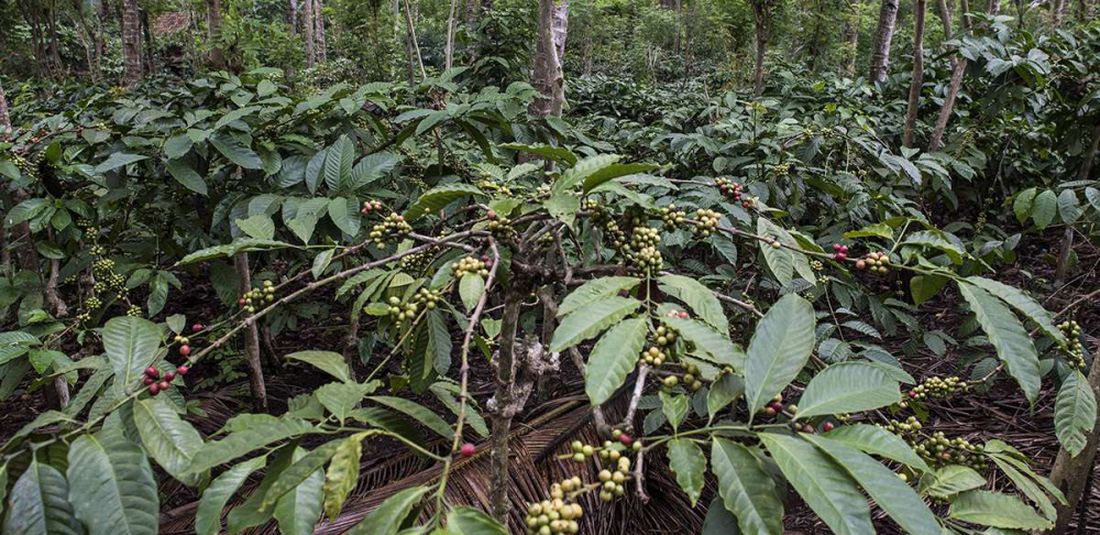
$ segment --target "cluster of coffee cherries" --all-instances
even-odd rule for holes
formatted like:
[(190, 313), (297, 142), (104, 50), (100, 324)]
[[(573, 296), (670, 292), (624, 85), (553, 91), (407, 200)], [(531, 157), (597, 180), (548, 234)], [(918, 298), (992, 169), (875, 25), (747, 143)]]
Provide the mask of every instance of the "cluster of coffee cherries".
[(381, 222), (373, 226), (368, 236), (374, 240), (376, 246), (381, 247), (385, 245), (388, 240), (400, 238), (412, 231), (412, 227), (401, 214), (391, 213), (384, 218)]
[(645, 226), (638, 226), (633, 229), (630, 241), (624, 249), (624, 256), (638, 269), (644, 271), (659, 271), (663, 265), (663, 258), (657, 247), (661, 240), (659, 230)]
[(143, 312), (141, 306), (134, 304), (129, 306), (127, 310), (126, 315), (130, 317), (141, 317)]
[(988, 461), (980, 453), (982, 448), (960, 437), (949, 438), (941, 431), (936, 431), (929, 437), (913, 445), (914, 451), (931, 465), (937, 467), (949, 464), (959, 464), (968, 466), (978, 471), (983, 471)]
[(487, 228), (494, 237), (502, 238), (512, 235), (514, 231), (511, 220), (508, 218), (500, 215), (493, 210), (489, 210), (486, 214), (488, 221)]
[(247, 292), (238, 300), (238, 304), (246, 312), (252, 315), (256, 310), (256, 306), (265, 302), (269, 303), (274, 301), (275, 297), (275, 290), (273, 282), (269, 280), (265, 280), (262, 284), (262, 288), (255, 288)]
[(890, 262), (889, 256), (883, 252), (875, 251), (867, 254), (856, 262), (856, 268), (860, 270), (866, 269), (873, 273), (877, 273), (884, 274), (888, 272), (888, 266)]
[(1071, 364), (1080, 369), (1085, 369), (1084, 349), (1080, 339), (1081, 333), (1081, 329), (1078, 323), (1072, 319), (1059, 324), (1058, 327), (1067, 339), (1067, 345), (1066, 350), (1072, 360)]
[(658, 212), (664, 224), (666, 230), (673, 230), (686, 221), (686, 212), (679, 210), (674, 204), (670, 204), (659, 209)]
[(775, 395), (770, 403), (761, 409), (761, 413), (768, 417), (774, 417), (782, 413), (786, 409), (793, 415), (797, 410), (797, 406), (793, 404), (786, 406), (783, 403), (784, 399), (782, 393)]
[(143, 383), (147, 386), (150, 395), (155, 396), (162, 392), (167, 391), (170, 387), (177, 374), (181, 376), (185, 375), (189, 370), (188, 366), (185, 364), (176, 368), (176, 371), (168, 371), (161, 375), (160, 371), (156, 368), (151, 366), (146, 369), (144, 373)]
[(673, 329), (664, 325), (660, 325), (655, 331), (651, 345), (640, 353), (640, 359), (647, 364), (653, 366), (661, 366), (668, 358), (669, 346), (674, 343), (679, 334)]
[(416, 315), (419, 309), (418, 303), (408, 302), (402, 303), (400, 298), (393, 296), (388, 299), (387, 303), (389, 306), (389, 315), (394, 318), (399, 324), (407, 319), (413, 319)]
[(700, 371), (698, 367), (690, 363), (685, 363), (682, 377), (674, 374), (666, 376), (662, 381), (664, 388), (673, 388), (681, 383), (692, 392), (696, 392), (702, 388), (703, 384), (699, 377)]
[(841, 244), (837, 243), (832, 246), (834, 251), (833, 258), (837, 261), (843, 261), (847, 259), (847, 255), (849, 250), (848, 246)]
[(572, 500), (572, 494), (584, 490), (584, 484), (578, 476), (551, 484), (550, 499), (530, 504), (527, 509), (527, 514), (525, 520), (528, 534), (546, 535), (561, 534), (573, 534), (578, 533), (580, 528), (578, 521), (583, 515), (584, 511), (581, 505)]
[[(190, 355), (192, 351), (189, 338), (185, 336), (180, 335), (176, 335), (174, 339), (175, 343), (179, 344), (177, 351), (181, 356), (186, 357)], [(202, 328), (198, 324), (195, 326), (200, 327), (199, 331)]]
[(412, 253), (402, 257), (398, 262), (400, 269), (407, 271), (417, 271), (425, 267), (430, 260), (430, 256), (426, 253)]
[(442, 300), (442, 294), (439, 290), (435, 290), (426, 288), (420, 288), (413, 297), (414, 302), (423, 305), (426, 309), (431, 310), (435, 309), (438, 305), (438, 302)]
[(472, 256), (466, 256), (451, 264), (452, 275), (457, 279), (468, 273), (476, 274), (482, 277), (487, 277), (492, 264), (492, 259), (486, 256), (479, 259)]
[(507, 197), (513, 194), (509, 187), (498, 182), (490, 178), (486, 178), (479, 181), (477, 185), (478, 188), (486, 192), (495, 192)]
[(725, 196), (736, 202), (740, 202), (743, 208), (748, 209), (752, 207), (752, 198), (744, 195), (744, 188), (742, 184), (723, 178), (716, 178), (715, 183), (721, 193)]
[[(923, 381), (908, 392), (908, 398), (911, 400), (923, 400), (929, 398), (944, 398), (958, 392), (965, 392), (969, 387), (968, 383), (957, 376), (949, 376), (945, 378), (934, 376)], [(902, 407), (906, 406), (903, 399)]]
[(369, 216), (372, 212), (376, 212), (382, 209), (383, 207), (382, 203), (378, 201), (374, 200), (364, 200), (360, 210), (360, 214), (364, 216)]
[(881, 424), (876, 424), (876, 426), (883, 428), (892, 433), (904, 436), (914, 433), (921, 430), (923, 426), (921, 422), (914, 416), (909, 416), (906, 420), (900, 421), (891, 419), (885, 425)]
[(718, 227), (720, 216), (717, 212), (713, 210), (700, 208), (696, 210), (694, 225), (695, 234), (701, 237), (707, 237)]

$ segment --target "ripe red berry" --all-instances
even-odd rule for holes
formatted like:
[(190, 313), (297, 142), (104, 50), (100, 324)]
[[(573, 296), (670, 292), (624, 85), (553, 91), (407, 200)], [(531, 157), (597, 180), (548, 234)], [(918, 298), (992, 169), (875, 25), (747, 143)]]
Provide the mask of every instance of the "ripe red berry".
[(497, 215), (496, 211), (490, 210), (486, 213), (486, 218), (491, 220), (496, 219)]
[(166, 391), (170, 386), (170, 382), (169, 384), (167, 381), (162, 381), (157, 384), (158, 388), (162, 391)]
[(178, 350), (179, 354), (186, 357), (187, 356), (191, 353), (191, 349), (189, 345), (181, 345)]
[(828, 432), (834, 429), (834, 424), (831, 422), (825, 422), (822, 427), (823, 431)]
[(246, 300), (244, 298), (240, 298), (238, 301), (238, 303), (240, 306), (244, 306), (246, 304)]
[(148, 386), (153, 384), (155, 381), (155, 379), (147, 376), (143, 379), (144, 384)]
[(155, 378), (159, 377), (160, 373), (158, 369), (154, 367), (148, 367), (145, 371), (146, 376), (150, 377), (151, 378)]
[(856, 263), (856, 267), (858, 270), (862, 270), (866, 268), (866, 261), (864, 260), (858, 260)]
[(177, 373), (182, 376), (187, 374), (190, 368), (186, 365), (182, 365), (177, 368)]
[(174, 380), (176, 373), (171, 371), (169, 371), (164, 374), (163, 380), (170, 383), (170, 382)]
[(630, 446), (633, 442), (633, 438), (629, 435), (625, 433), (622, 433), (619, 438), (620, 443), (626, 446)]
[(151, 395), (155, 396), (159, 393), (160, 389), (158, 383), (154, 383), (150, 385), (148, 389)]
[(193, 333), (197, 333), (201, 331), (205, 328), (203, 324), (199, 323), (195, 323), (192, 327), (192, 331)]
[(811, 434), (815, 432), (814, 427), (810, 424), (805, 424), (801, 430), (805, 433)]
[(460, 452), (461, 456), (467, 458), (471, 457), (476, 454), (477, 450), (476, 446), (471, 443), (464, 443), (461, 447)]
[(678, 313), (678, 317), (682, 319), (686, 319), (689, 318), (689, 314), (685, 311), (681, 311)]
[(916, 398), (918, 394), (914, 391), (909, 391), (909, 393), (908, 393), (910, 398)]
[(774, 417), (777, 413), (776, 409), (772, 406), (767, 406), (763, 411), (766, 416), (770, 417)]
[(843, 261), (846, 260), (847, 256), (844, 252), (837, 252), (834, 256), (835, 260), (839, 261)]
[(838, 243), (834, 243), (832, 247), (835, 252), (841, 252), (843, 247), (842, 245)]

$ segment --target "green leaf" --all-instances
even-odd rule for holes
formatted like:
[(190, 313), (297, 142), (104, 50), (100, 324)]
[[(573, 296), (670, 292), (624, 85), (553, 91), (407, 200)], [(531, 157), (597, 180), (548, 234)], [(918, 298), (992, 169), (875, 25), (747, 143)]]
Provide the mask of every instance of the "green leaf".
[(718, 332), (708, 325), (692, 319), (664, 316), (661, 321), (680, 332), (680, 338), (693, 344), (696, 351), (701, 357), (723, 366), (729, 366), (737, 370), (744, 369), (746, 357), (743, 350), (729, 340), (728, 336)]
[(659, 392), (662, 411), (673, 428), (677, 429), (684, 420), (690, 409), (690, 403), (691, 399), (689, 396), (672, 393), (663, 390)]
[(877, 223), (866, 226), (859, 230), (846, 232), (844, 234), (844, 238), (848, 239), (865, 238), (877, 237), (889, 240), (893, 238), (894, 229), (890, 226), (884, 223)]
[(325, 475), (324, 486), (324, 510), (330, 520), (335, 520), (339, 513), (348, 495), (358, 482), (360, 464), (362, 448), (362, 441), (368, 433), (358, 433), (340, 441)]
[(102, 338), (105, 352), (115, 374), (117, 385), (127, 392), (140, 383), (145, 369), (153, 363), (157, 356), (161, 343), (161, 329), (151, 321), (136, 317), (123, 316), (109, 319), (102, 330)]
[(954, 264), (961, 264), (966, 251), (959, 246), (947, 239), (942, 231), (919, 231), (909, 235), (900, 245), (911, 245), (930, 248), (938, 250), (947, 255)]
[(959, 289), (994, 348), (999, 359), (1004, 362), (1008, 373), (1017, 380), (1029, 402), (1034, 403), (1038, 395), (1040, 387), (1040, 374), (1038, 356), (1030, 337), (1019, 319), (1000, 301), (979, 287), (968, 283), (959, 283)]
[(709, 504), (700, 535), (742, 535), (743, 531), (738, 528), (738, 519), (723, 505), (721, 496), (714, 498)]
[(557, 313), (559, 317), (564, 316), (605, 298), (619, 294), (621, 291), (633, 288), (639, 284), (640, 279), (633, 277), (604, 277), (587, 281), (567, 295), (559, 305)]
[[(1044, 491), (1030, 476), (1023, 473), (1003, 458), (997, 455), (988, 456), (1006, 476), (1007, 475), (1016, 487), (1035, 504), (1046, 518), (1054, 521), (1057, 517), (1056, 508)], [(1038, 478), (1042, 477), (1029, 470), (1031, 476)]]
[(485, 281), (478, 273), (464, 273), (459, 282), (459, 294), (465, 309), (469, 312), (473, 311), (485, 290)]
[(915, 304), (919, 305), (927, 301), (939, 293), (950, 279), (946, 277), (934, 275), (919, 275), (910, 278), (910, 290)]
[(596, 335), (634, 312), (642, 304), (637, 299), (612, 296), (593, 303), (582, 309), (565, 316), (554, 332), (550, 346), (550, 352), (561, 352)]
[(426, 315), (425, 329), (429, 338), (426, 349), (427, 356), (432, 359), (434, 370), (440, 374), (444, 374), (450, 369), (452, 344), (444, 315), (438, 310), (431, 310)]
[[(794, 262), (793, 251), (780, 247), (773, 247), (770, 243), (760, 242), (759, 247), (769, 269), (781, 286), (787, 286), (792, 280), (794, 272)], [(778, 234), (782, 229), (761, 216), (758, 220), (758, 233), (765, 236), (769, 236), (783, 243)]]
[(183, 265), (236, 255), (241, 252), (263, 251), (295, 247), (290, 244), (282, 241), (239, 238), (229, 244), (219, 245), (206, 248), (190, 253), (177, 262), (177, 265)]
[(1022, 224), (1030, 214), (1035, 197), (1037, 193), (1037, 189), (1033, 187), (1022, 191), (1016, 194), (1013, 204), (1013, 210), (1018, 222)]
[(941, 535), (941, 529), (936, 517), (914, 490), (892, 471), (863, 453), (840, 442), (810, 434), (804, 436), (843, 467), (875, 501), (878, 506), (888, 513), (906, 532), (915, 535)]
[(164, 154), (167, 158), (175, 160), (183, 157), (191, 150), (193, 143), (190, 137), (185, 134), (178, 134), (167, 139), (164, 144), (163, 149)]
[(368, 398), (372, 401), (386, 406), (408, 415), (444, 438), (449, 439), (453, 438), (454, 432), (450, 425), (441, 417), (434, 412), (417, 403), (402, 398), (386, 396), (375, 396)]
[(195, 472), (188, 472), (194, 456), (203, 445), (203, 438), (189, 423), (181, 419), (175, 408), (161, 398), (146, 398), (134, 403), (134, 421), (146, 450), (153, 459), (172, 476), (191, 486), (196, 486), (200, 479)]
[(95, 435), (87, 434), (79, 436), (69, 448), (67, 477), (71, 485), (69, 498), (76, 515), (88, 528), (91, 535), (122, 535), (157, 534), (159, 526), (158, 494), (153, 471), (142, 449), (124, 436), (120, 418), (114, 418)]
[(799, 400), (797, 418), (805, 418), (822, 415), (859, 412), (878, 408), (898, 402), (901, 398), (898, 383), (892, 379), (879, 367), (861, 362), (849, 362), (828, 366), (811, 379)]
[(204, 196), (208, 195), (208, 189), (204, 180), (197, 172), (184, 162), (179, 160), (164, 160), (165, 168), (176, 181), (188, 189)]
[(214, 148), (233, 163), (245, 169), (260, 169), (262, 166), (262, 160), (244, 141), (237, 137), (221, 132), (216, 132), (208, 139)]
[(278, 419), (232, 432), (221, 440), (207, 443), (196, 453), (190, 472), (200, 472), (221, 465), (272, 443), (308, 433), (314, 430), (312, 425), (305, 421), (296, 419)]
[(446, 523), (449, 532), (455, 535), (508, 535), (507, 529), (497, 521), (476, 508), (470, 507), (457, 507), (448, 512)]
[(834, 441), (840, 442), (864, 452), (902, 463), (920, 472), (927, 472), (931, 470), (923, 459), (913, 450), (911, 446), (898, 436), (880, 427), (866, 424), (853, 424), (840, 426), (823, 435)]
[(359, 231), (361, 227), (361, 221), (355, 199), (339, 197), (330, 200), (327, 209), (328, 215), (333, 222), (341, 231), (350, 236), (355, 236)]
[(740, 397), (744, 395), (744, 384), (742, 379), (738, 376), (734, 374), (723, 374), (711, 384), (707, 397), (708, 422), (712, 421), (722, 409), (728, 406), (732, 402)]
[(1080, 207), (1076, 193), (1071, 189), (1064, 189), (1058, 196), (1058, 211), (1061, 221), (1067, 224), (1073, 224), (1079, 219), (1084, 210)]
[(783, 533), (783, 525), (784, 507), (777, 494), (775, 484), (771, 476), (764, 468), (757, 456), (747, 447), (739, 443), (715, 437), (712, 442), (711, 457), (712, 470), (718, 480), (718, 490), (726, 509), (733, 513), (741, 532), (747, 534), (758, 534), (779, 535)]
[(310, 535), (314, 533), (314, 527), (321, 514), (323, 495), (322, 488), (324, 480), (324, 472), (318, 468), (292, 490), (281, 497), (275, 507), (273, 514), (278, 524), (280, 533), (287, 535)]
[(980, 287), (1003, 301), (1040, 327), (1045, 334), (1060, 344), (1065, 344), (1066, 340), (1062, 332), (1054, 324), (1053, 315), (1043, 307), (1040, 303), (1020, 289), (1005, 284), (998, 281), (977, 276), (969, 276), (965, 280), (970, 283)]
[(216, 535), (221, 532), (221, 519), (222, 513), (231, 498), (236, 495), (238, 490), (251, 473), (262, 467), (266, 464), (267, 456), (263, 455), (243, 462), (229, 469), (216, 478), (203, 493), (198, 506), (195, 518), (195, 529), (197, 535)]
[(319, 280), (329, 266), (336, 251), (335, 249), (328, 249), (318, 254), (314, 259), (311, 269), (311, 273), (315, 280)]
[(334, 416), (342, 423), (347, 418), (348, 414), (360, 404), (366, 396), (375, 390), (377, 386), (377, 381), (363, 384), (352, 382), (333, 382), (322, 386), (315, 390), (315, 395), (319, 402)]
[(721, 333), (728, 332), (729, 322), (724, 313), (721, 303), (711, 290), (694, 278), (671, 274), (662, 276), (658, 279), (661, 290), (687, 304), (696, 315)]
[[(322, 504), (322, 489), (324, 478), (322, 468), (335, 453), (341, 441), (330, 441), (307, 453), (301, 448), (297, 448), (293, 455), (292, 462), (264, 492), (258, 511), (262, 513), (272, 511), (284, 533), (300, 527), (292, 520), (300, 515), (309, 519), (304, 533), (312, 533), (312, 527), (320, 515)], [(298, 534), (304, 532), (297, 529)]]
[(800, 438), (768, 433), (762, 433), (757, 435), (770, 453), (782, 473), (815, 513), (838, 535), (857, 534), (874, 534), (867, 502), (852, 479), (843, 469), (817, 449)]
[(815, 318), (811, 304), (796, 294), (788, 294), (779, 299), (758, 323), (749, 345), (745, 367), (745, 382), (748, 407), (750, 414), (754, 414), (792, 381), (806, 363), (814, 346)]
[(576, 186), (580, 185), (589, 177), (595, 173), (614, 164), (621, 159), (621, 155), (607, 154), (599, 154), (586, 157), (578, 161), (569, 168), (565, 170), (559, 178), (552, 184), (552, 193), (559, 193), (570, 191)]
[(563, 192), (554, 194), (543, 202), (543, 206), (550, 215), (566, 224), (569, 228), (573, 228), (577, 213), (580, 209), (581, 205), (581, 200), (579, 196), (570, 192)]
[(613, 164), (602, 168), (590, 174), (584, 179), (582, 188), (584, 193), (588, 193), (597, 187), (611, 180), (622, 177), (654, 170), (660, 167), (659, 165), (643, 163), (628, 163), (626, 164)]
[(264, 471), (264, 476), (258, 486), (254, 488), (246, 500), (232, 509), (227, 516), (228, 533), (234, 535), (249, 527), (256, 526), (266, 522), (271, 519), (273, 513), (271, 509), (260, 509), (267, 490), (279, 479), (281, 475), (294, 461), (294, 456), (300, 452), (296, 441), (283, 445), (276, 451)]
[(952, 501), (949, 511), (949, 518), (981, 525), (1007, 529), (1040, 530), (1052, 528), (1054, 524), (1042, 517), (1016, 497), (1005, 494), (980, 490), (975, 490), (962, 493)]
[(345, 535), (395, 535), (404, 521), (409, 515), (414, 505), (416, 505), (427, 491), (427, 487), (412, 487), (403, 490), (388, 498), (360, 522), (350, 529)]
[(668, 454), (670, 466), (674, 473), (677, 482), (688, 496), (690, 500), (691, 507), (694, 508), (700, 496), (704, 485), (706, 466), (706, 458), (702, 450), (692, 440), (683, 438), (676, 438), (668, 441)]
[(599, 405), (608, 400), (611, 396), (623, 383), (628, 375), (635, 367), (646, 340), (648, 332), (648, 321), (644, 318), (633, 318), (621, 322), (613, 327), (597, 342), (589, 356), (585, 372), (585, 390), (593, 405)]
[(529, 153), (541, 156), (569, 166), (575, 165), (578, 160), (575, 154), (567, 148), (548, 145), (527, 145), (515, 143), (499, 145), (503, 149)]
[(244, 232), (252, 238), (259, 240), (273, 240), (275, 235), (275, 224), (271, 216), (264, 213), (257, 213), (245, 219), (236, 219), (235, 223), (240, 230)]
[(324, 180), (327, 187), (331, 190), (336, 190), (350, 179), (355, 156), (355, 145), (347, 136), (342, 135), (327, 151), (323, 171)]
[(1097, 417), (1097, 405), (1094, 394), (1085, 377), (1081, 372), (1075, 370), (1066, 376), (1058, 392), (1055, 407), (1055, 433), (1059, 441), (1065, 448), (1071, 457), (1076, 457), (1084, 448), (1087, 442), (1088, 434), (1094, 427)]
[(371, 183), (383, 177), (394, 169), (401, 160), (400, 156), (387, 152), (381, 152), (368, 155), (359, 161), (353, 168), (351, 172), (351, 179), (348, 189), (354, 190)]
[(1053, 220), (1056, 214), (1057, 208), (1057, 197), (1053, 190), (1044, 190), (1035, 197), (1033, 206), (1031, 216), (1037, 228), (1041, 230), (1045, 229)]
[(6, 535), (78, 535), (84, 532), (74, 516), (73, 509), (69, 502), (69, 489), (65, 478), (56, 468), (33, 460), (11, 489), (6, 517), (3, 522), (1, 531)]
[(470, 196), (480, 196), (485, 194), (479, 188), (466, 184), (458, 183), (436, 187), (423, 193), (406, 211), (404, 216), (407, 221), (411, 222), (424, 216), (441, 210), (451, 203), (463, 197)]
[(113, 152), (106, 160), (95, 167), (94, 171), (99, 175), (136, 162), (148, 159), (148, 156), (117, 152)]
[(947, 465), (922, 477), (920, 483), (921, 493), (933, 497), (945, 499), (959, 493), (982, 487), (986, 484), (985, 478), (971, 468), (960, 465)]
[(350, 374), (347, 362), (341, 354), (328, 351), (310, 350), (287, 354), (284, 358), (305, 362), (325, 372), (339, 380), (345, 382), (351, 382)]

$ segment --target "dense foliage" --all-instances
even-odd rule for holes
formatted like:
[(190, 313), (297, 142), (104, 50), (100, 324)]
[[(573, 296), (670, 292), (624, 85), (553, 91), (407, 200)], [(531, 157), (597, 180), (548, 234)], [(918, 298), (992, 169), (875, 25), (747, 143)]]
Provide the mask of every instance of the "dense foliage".
[[(540, 112), (547, 90), (527, 72), (539, 56), (536, 6), (523, 2), (311, 2), (328, 28), (328, 57), (286, 17), (284, 2), (224, 0), (217, 31), (162, 28), (191, 9), (169, 2), (140, 2), (155, 34), (146, 60), (158, 68), (128, 85), (123, 25), (97, 2), (57, 8), (6, 2), (0, 12), (3, 45), (14, 52), (0, 64), (13, 132), (1, 132), (0, 401), (6, 406), (0, 453), (0, 513), (3, 534), (218, 532), (275, 529), (282, 533), (617, 533), (646, 526), (689, 526), (707, 533), (779, 533), (794, 523), (839, 533), (1022, 533), (1064, 526), (1080, 496), (1002, 429), (942, 425), (977, 416), (978, 404), (1008, 402), (1018, 419), (1041, 420), (1045, 445), (1074, 460), (1095, 455), (1097, 412), (1091, 338), (1100, 199), (1095, 159), (1100, 136), (1100, 25), (1052, 21), (1056, 10), (973, 13), (970, 30), (949, 36), (928, 22), (914, 126), (907, 132), (913, 5), (902, 6), (890, 75), (875, 84), (853, 72), (870, 53), (878, 2), (584, 2), (571, 5), (564, 115)], [(769, 27), (768, 73), (759, 93), (752, 89), (753, 22)], [(577, 422), (559, 427), (532, 407), (548, 400), (584, 400)], [(608, 520), (616, 509), (665, 503), (669, 517)], [(543, 468), (537, 487), (516, 484), (527, 462)], [(416, 459), (416, 478), (396, 465), (373, 470), (390, 459)], [(937, 112), (946, 105), (949, 120), (937, 135)], [(86, 23), (48, 29), (61, 19)], [(530, 430), (547, 435), (520, 444)]]

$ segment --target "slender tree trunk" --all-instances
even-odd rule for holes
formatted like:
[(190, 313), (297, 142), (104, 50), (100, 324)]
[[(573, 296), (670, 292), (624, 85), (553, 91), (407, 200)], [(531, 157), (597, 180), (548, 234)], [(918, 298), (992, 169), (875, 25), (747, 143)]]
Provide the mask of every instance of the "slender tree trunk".
[(316, 53), (316, 62), (323, 63), (327, 61), (326, 29), (323, 10), (324, 7), (323, 0), (314, 0), (313, 13), (316, 27), (314, 32)]
[(289, 0), (289, 29), (291, 34), (295, 36), (298, 32), (298, 21), (299, 11), (298, 0)]
[(445, 58), (444, 70), (450, 70), (453, 64), (454, 42), (458, 0), (450, 0), (449, 7), (449, 14), (447, 22), (445, 48), (444, 52)]
[(303, 18), (302, 22), (304, 43), (307, 68), (315, 66), (316, 61), (316, 56), (314, 38), (314, 31), (315, 25), (313, 11), (313, 0), (304, 0), (303, 5)]
[(915, 0), (914, 5), (914, 52), (912, 78), (909, 92), (908, 105), (902, 141), (904, 146), (911, 147), (919, 108), (920, 97), (923, 81), (923, 43), (926, 7), (926, 0)]
[(846, 18), (844, 25), (843, 35), (845, 46), (845, 54), (844, 67), (843, 71), (846, 76), (853, 76), (856, 71), (856, 61), (858, 53), (858, 48), (859, 30), (854, 16), (850, 16)]
[(122, 48), (124, 64), (124, 74), (123, 79), (125, 84), (131, 86), (135, 85), (143, 79), (143, 67), (141, 41), (140, 17), (138, 5), (138, 0), (122, 0)]
[(222, 23), (221, 0), (206, 0), (207, 37), (210, 48), (208, 59), (209, 64), (215, 68), (225, 68), (225, 63), (224, 52), (222, 46)]
[(12, 126), (7, 99), (1, 82), (0, 84), (0, 141), (6, 141), (10, 139), (12, 134)]
[(949, 40), (953, 37), (951, 18), (952, 15), (950, 7), (947, 2), (947, 0), (936, 0), (936, 11), (937, 15), (941, 20), (944, 30), (944, 41)]
[(1054, 0), (1051, 8), (1052, 24), (1054, 28), (1060, 27), (1065, 13), (1065, 0)]
[(872, 82), (879, 83), (886, 79), (893, 36), (899, 4), (899, 0), (882, 0), (877, 28), (874, 41), (869, 77)]
[[(1080, 500), (1089, 498), (1084, 495), (1091, 473), (1096, 470), (1095, 459), (1100, 438), (1100, 414), (1098, 414), (1083, 450), (1074, 458), (1063, 448), (1059, 448), (1050, 476), (1050, 481), (1061, 490), (1066, 498), (1066, 504), (1055, 504), (1057, 515), (1054, 529), (1044, 532), (1048, 535), (1061, 535), (1067, 532)], [(1096, 399), (1100, 399), (1100, 367), (1094, 363), (1087, 377), (1088, 386)], [(1084, 521), (1084, 514), (1079, 522)]]
[(144, 73), (148, 74), (155, 72), (155, 60), (153, 52), (153, 41), (150, 30), (150, 26), (148, 12), (143, 9), (139, 9), (139, 18), (142, 35), (141, 42), (141, 50)]
[(406, 29), (406, 49), (408, 57), (409, 67), (409, 85), (414, 86), (416, 77), (416, 68), (419, 67), (419, 72), (422, 78), (427, 78), (427, 76), (420, 51), (414, 23), (414, 16), (410, 0), (403, 0), (404, 5)]
[(1082, 181), (1089, 180), (1094, 162), (1098, 152), (1100, 152), (1100, 118), (1097, 118), (1098, 123), (1093, 129), (1091, 146), (1084, 159), (1079, 169), (1077, 178)]
[(568, 0), (561, 0), (560, 4), (552, 0), (539, 0), (539, 9), (536, 48), (532, 77), (532, 85), (540, 93), (530, 106), (531, 113), (540, 117), (551, 116), (560, 116), (564, 103), (564, 79), (559, 51), (564, 51), (567, 28)]
[(1077, 0), (1077, 18), (1079, 22), (1083, 23), (1088, 20), (1090, 8), (1089, 4), (1089, 0)]
[(960, 57), (955, 64), (946, 94), (936, 122), (928, 144), (928, 151), (932, 152), (940, 150), (943, 145), (943, 138), (959, 91), (961, 87), (962, 80), (968, 65), (968, 60), (964, 57)]
[(962, 30), (968, 34), (973, 31), (973, 22), (970, 14), (971, 10), (970, 9), (969, 0), (960, 0), (960, 12), (962, 15), (961, 20)]
[(1000, 0), (987, 0), (986, 13), (992, 16), (999, 15), (1001, 9)]
[(758, 96), (762, 94), (764, 89), (764, 64), (769, 32), (771, 0), (751, 0), (754, 17), (755, 41), (754, 94)]
[[(251, 392), (256, 410), (264, 413), (268, 409), (265, 382), (261, 361), (258, 329), (254, 321), (248, 320), (247, 326), (244, 330), (245, 354), (245, 360), (247, 365)], [(240, 293), (244, 294), (252, 289), (251, 275), (248, 256), (248, 252), (240, 252), (235, 257), (235, 266), (238, 272)]]

